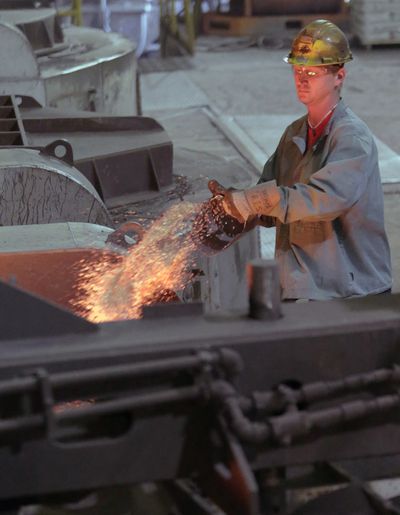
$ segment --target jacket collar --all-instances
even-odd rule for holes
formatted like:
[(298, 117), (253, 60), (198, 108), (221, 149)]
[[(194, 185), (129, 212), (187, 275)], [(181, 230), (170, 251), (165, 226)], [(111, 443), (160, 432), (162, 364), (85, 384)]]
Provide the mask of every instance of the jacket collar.
[(346, 111), (347, 107), (343, 100), (341, 98), (334, 111), (332, 116), (327, 125), (322, 133), (321, 137), (325, 136), (330, 132), (333, 125), (337, 121), (344, 116)]
[[(327, 125), (321, 135), (319, 141), (313, 146), (314, 150), (318, 144), (329, 134), (334, 123), (338, 120), (344, 116), (347, 107), (343, 100), (340, 99)], [(306, 149), (307, 131), (307, 114), (299, 120), (300, 124), (297, 133), (292, 137), (292, 141), (296, 144), (302, 154), (304, 154)]]

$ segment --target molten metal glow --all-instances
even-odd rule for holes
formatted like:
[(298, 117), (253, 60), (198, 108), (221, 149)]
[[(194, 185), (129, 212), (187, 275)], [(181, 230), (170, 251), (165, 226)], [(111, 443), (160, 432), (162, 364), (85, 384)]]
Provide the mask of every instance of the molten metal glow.
[(168, 298), (172, 292), (182, 290), (192, 277), (193, 262), (196, 246), (191, 235), (193, 228), (193, 222), (200, 209), (200, 205), (187, 202), (183, 202), (173, 206), (150, 226), (139, 243), (135, 244), (121, 259), (109, 258), (97, 264), (83, 264), (79, 277), (79, 298), (75, 302), (76, 311), (89, 320), (96, 323), (115, 320), (139, 318), (142, 316), (142, 307)]

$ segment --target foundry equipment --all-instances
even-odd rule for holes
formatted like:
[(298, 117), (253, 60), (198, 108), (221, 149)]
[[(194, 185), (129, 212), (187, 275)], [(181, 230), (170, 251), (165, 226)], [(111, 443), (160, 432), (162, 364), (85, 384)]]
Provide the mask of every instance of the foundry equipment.
[(10, 1), (0, 1), (0, 43), (2, 50), (2, 57), (0, 69), (0, 95), (29, 95), (42, 105), (61, 108), (67, 110), (86, 110), (119, 115), (133, 115), (138, 112), (135, 77), (137, 69), (135, 50), (136, 44), (115, 33), (106, 33), (97, 29), (73, 26), (61, 27), (55, 8), (47, 6), (46, 2), (21, 2), (13, 2), (14, 8), (10, 8)]
[(238, 314), (246, 308), (241, 294), (246, 282), (240, 263), (248, 257), (257, 255), (257, 234), (247, 233), (232, 234), (220, 223), (228, 218), (224, 217), (217, 223), (212, 221), (212, 212), (215, 206), (212, 201), (199, 204), (183, 201), (172, 206), (146, 228), (135, 222), (129, 221), (119, 226), (116, 230), (93, 223), (52, 223), (32, 225), (17, 225), (0, 228), (0, 278), (36, 295), (42, 297), (94, 322), (141, 318), (143, 306), (180, 299), (184, 302), (202, 300), (208, 312), (220, 312), (227, 309)]
[[(22, 224), (0, 228), (0, 277), (34, 294), (42, 297), (94, 322), (102, 322), (142, 317), (143, 306), (180, 299), (184, 302), (201, 300), (209, 313), (228, 311), (240, 314), (246, 307), (242, 297), (247, 283), (242, 263), (258, 255), (258, 232), (250, 230), (252, 224), (244, 226), (225, 214), (217, 197), (201, 203), (181, 200), (170, 206), (157, 218), (145, 227), (133, 221), (125, 222), (114, 231), (96, 221), (78, 220), (88, 214), (84, 208), (79, 211), (73, 187), (65, 187), (67, 194), (57, 184), (40, 195), (34, 195), (36, 183), (47, 185), (54, 181), (50, 173), (65, 172), (61, 167), (48, 168), (48, 162), (44, 160), (39, 163), (22, 166), (14, 162), (4, 168), (4, 217), (9, 213)], [(51, 146), (55, 148), (63, 142), (59, 139)], [(87, 211), (94, 216), (96, 212), (93, 206)], [(67, 202), (60, 201), (63, 195), (67, 196)], [(15, 181), (9, 188), (10, 176)], [(47, 172), (51, 176), (41, 180)], [(43, 220), (46, 215), (51, 220)]]
[[(116, 32), (135, 42), (136, 46), (136, 56), (139, 57), (145, 52), (157, 48), (157, 41), (160, 35), (160, 7), (159, 2), (152, 0), (131, 0), (127, 2), (123, 0), (103, 0), (100, 2), (97, 0), (85, 0), (82, 4), (82, 16), (84, 21), (84, 25), (90, 27), (100, 28), (107, 32)], [(57, 0), (57, 4), (62, 8), (63, 3), (68, 3), (68, 0)]]
[[(64, 112), (59, 109), (40, 106), (33, 98), (19, 95), (2, 95), (0, 99), (0, 154), (2, 158), (0, 177), (3, 193), (3, 206), (0, 217), (2, 225), (15, 227), (16, 235), (24, 229), (18, 226), (37, 224), (51, 224), (45, 229), (54, 245), (37, 249), (33, 229), (26, 234), (26, 246), (11, 252), (7, 244), (3, 245), (0, 258), (4, 265), (1, 276), (6, 280), (12, 275), (19, 285), (54, 302), (61, 301), (62, 306), (71, 308), (70, 299), (75, 295), (69, 288), (76, 284), (78, 259), (72, 259), (72, 253), (94, 256), (90, 246), (67, 252), (53, 224), (78, 223), (113, 228), (114, 224), (108, 210), (120, 205), (122, 210), (145, 195), (150, 199), (174, 190), (172, 171), (172, 143), (163, 128), (154, 119), (143, 117), (100, 115), (84, 112)], [(237, 311), (243, 310), (238, 293), (246, 288), (246, 279), (241, 264), (258, 255), (258, 233), (249, 233), (235, 246), (226, 250), (223, 255), (219, 252), (234, 240), (225, 226), (215, 228), (214, 240), (220, 242), (211, 253), (210, 233), (203, 233), (208, 242), (197, 240), (195, 246), (215, 255), (210, 258), (204, 257), (194, 266), (199, 272), (194, 282), (187, 281), (184, 291), (181, 283), (165, 290), (174, 297), (178, 285), (184, 299), (202, 299), (208, 311), (223, 310), (235, 303)], [(175, 251), (171, 244), (175, 234), (162, 235), (166, 248), (171, 250), (171, 260)], [(137, 260), (145, 263), (143, 256), (150, 253), (144, 248)], [(64, 278), (57, 283), (52, 274), (58, 273)], [(165, 227), (171, 227), (177, 218), (175, 215)], [(152, 299), (166, 298), (155, 293)], [(188, 229), (182, 219), (184, 233)], [(58, 262), (61, 272), (55, 270)], [(177, 206), (179, 215), (183, 211)]]
[[(279, 296), (274, 296), (270, 262), (257, 262), (249, 267), (259, 267), (256, 283), (265, 285), (253, 293), (253, 304), (247, 317), (203, 317), (200, 304), (166, 304), (145, 308), (143, 319), (96, 325), (75, 316), (5, 283), (0, 284), (2, 306), (1, 331), (0, 395), (2, 399), (0, 467), (7, 472), (0, 483), (0, 511), (34, 503), (45, 503), (56, 498), (65, 503), (79, 494), (104, 487), (161, 480), (175, 492), (183, 506), (197, 506), (195, 513), (216, 513), (216, 504), (228, 515), (256, 515), (270, 513), (260, 500), (269, 498), (268, 484), (260, 480), (278, 471), (273, 490), (299, 486), (305, 478), (281, 474), (297, 466), (315, 465), (319, 474), (308, 476), (308, 481), (323, 481), (360, 486), (369, 513), (398, 513), (396, 506), (375, 493), (363, 482), (379, 477), (393, 477), (399, 474), (398, 363), (400, 339), (400, 295), (387, 295), (348, 300), (285, 305), (271, 313), (271, 308)], [(38, 318), (51, 322), (38, 324)], [(339, 513), (347, 513), (342, 504)]]
[[(113, 225), (105, 208), (132, 202), (138, 192), (158, 192), (172, 183), (172, 144), (163, 128), (153, 119), (144, 117), (96, 115), (80, 111), (66, 112), (57, 109), (41, 107), (33, 98), (13, 95), (0, 96), (0, 152), (3, 156), (0, 172), (4, 193), (3, 198), (13, 208), (2, 210), (0, 222), (4, 225), (74, 221), (97, 223), (103, 225)], [(22, 173), (24, 178), (20, 183), (18, 196), (14, 196), (15, 184)], [(37, 208), (27, 209), (29, 203), (34, 203)], [(68, 195), (75, 200), (66, 202)], [(46, 204), (43, 210), (37, 206)], [(24, 213), (16, 216), (17, 210)], [(53, 201), (55, 206), (48, 205)], [(56, 196), (50, 194), (57, 191)]]
[[(111, 224), (109, 215), (102, 201), (94, 188), (89, 182), (71, 163), (60, 160), (48, 148), (47, 150), (21, 149), (17, 151), (13, 149), (1, 149), (0, 181), (2, 190), (2, 206), (0, 218), (1, 225), (19, 225), (37, 223), (50, 223), (66, 221), (77, 222), (87, 222), (105, 225)], [(59, 147), (65, 148), (61, 142)]]
[[(365, 481), (400, 474), (398, 407), (400, 324), (400, 296), (381, 296), (343, 301), (280, 305), (278, 275), (275, 263), (253, 260), (247, 274), (242, 264), (258, 254), (258, 231), (229, 225), (232, 221), (209, 218), (208, 205), (194, 207), (183, 199), (144, 230), (130, 222), (114, 231), (109, 209), (133, 202), (139, 193), (160, 193), (172, 184), (172, 144), (162, 127), (153, 119), (133, 117), (132, 87), (134, 49), (116, 36), (85, 32), (78, 46), (69, 45), (68, 38), (81, 34), (76, 27), (61, 32), (51, 9), (22, 13), (1, 11), (0, 34), (11, 54), (16, 44), (22, 44), (15, 66), (2, 69), (0, 109), (0, 179), (3, 193), (0, 265), (0, 437), (0, 513), (14, 513), (30, 504), (68, 504), (92, 492), (118, 486), (162, 481), (185, 514), (265, 515), (273, 512), (272, 500), (279, 493), (303, 484), (358, 485), (372, 513), (397, 513), (397, 507), (371, 490)], [(108, 318), (86, 314), (100, 290), (100, 300), (117, 308)], [(151, 283), (150, 295), (140, 296), (140, 319), (130, 319), (131, 302), (146, 279)], [(193, 288), (187, 299), (177, 288), (183, 284), (177, 271), (200, 287), (200, 293)], [(193, 236), (188, 220), (204, 208), (199, 231)], [(192, 250), (214, 255), (200, 260), (197, 272), (192, 267)], [(292, 474), (297, 467), (308, 467), (308, 477)], [(71, 111), (71, 107), (109, 113), (105, 114)], [(95, 53), (81, 57), (93, 42)], [(97, 54), (99, 37), (104, 44), (101, 57)], [(285, 512), (285, 499), (281, 494), (279, 507)], [(122, 90), (113, 82), (118, 75)], [(250, 295), (244, 293), (249, 279)]]

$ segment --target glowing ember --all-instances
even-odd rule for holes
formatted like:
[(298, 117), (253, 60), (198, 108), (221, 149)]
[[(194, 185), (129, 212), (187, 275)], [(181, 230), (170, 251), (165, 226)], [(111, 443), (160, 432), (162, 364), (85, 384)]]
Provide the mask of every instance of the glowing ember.
[(191, 235), (194, 220), (200, 209), (200, 205), (187, 202), (182, 202), (172, 207), (149, 227), (140, 242), (134, 245), (120, 260), (110, 259), (94, 265), (92, 263), (84, 265), (80, 273), (79, 282), (80, 298), (75, 301), (75, 308), (83, 316), (94, 323), (125, 319), (140, 318), (142, 314), (142, 307), (168, 298), (172, 292), (181, 290), (192, 277), (193, 260), (196, 246)]

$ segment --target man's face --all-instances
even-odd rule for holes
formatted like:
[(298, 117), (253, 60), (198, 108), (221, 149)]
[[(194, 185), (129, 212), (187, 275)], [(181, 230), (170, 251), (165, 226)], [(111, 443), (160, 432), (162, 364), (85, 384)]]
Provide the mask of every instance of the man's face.
[(333, 98), (337, 96), (338, 89), (344, 80), (345, 74), (344, 68), (336, 69), (333, 74), (329, 67), (321, 66), (296, 66), (292, 66), (293, 70), (295, 83), (298, 99), (307, 106), (310, 106), (324, 101), (331, 97)]

